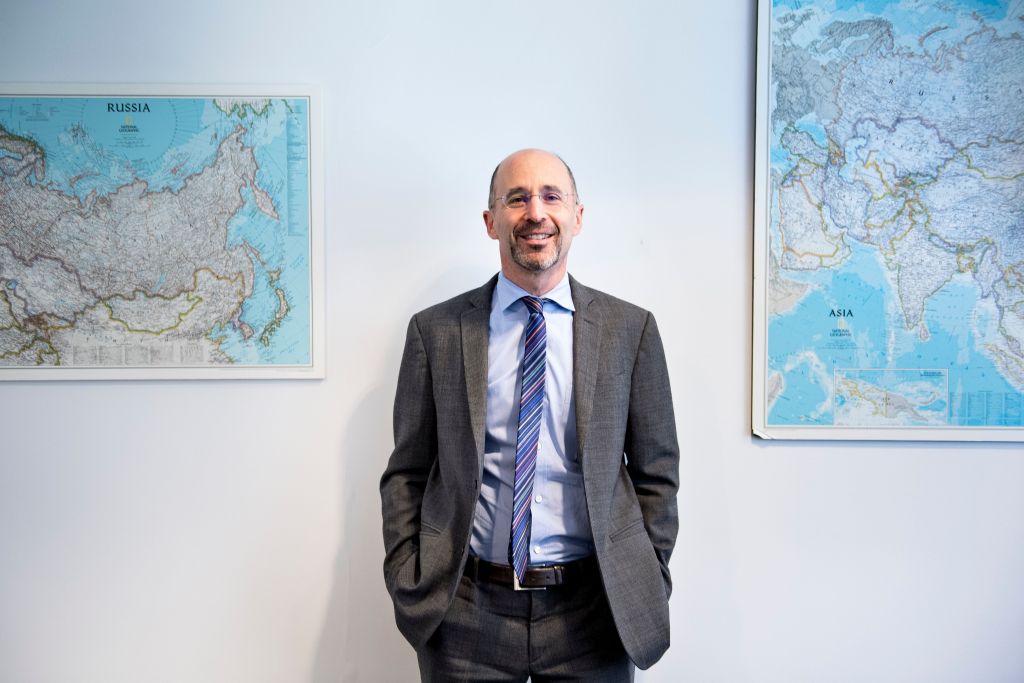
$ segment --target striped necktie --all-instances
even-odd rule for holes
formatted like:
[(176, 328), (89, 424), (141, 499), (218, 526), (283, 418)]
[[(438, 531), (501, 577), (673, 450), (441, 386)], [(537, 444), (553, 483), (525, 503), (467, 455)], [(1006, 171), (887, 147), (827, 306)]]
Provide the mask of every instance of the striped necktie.
[(529, 560), (529, 550), (531, 515), (530, 510), (545, 392), (546, 354), (546, 327), (543, 312), (543, 300), (535, 297), (521, 297), (530, 314), (525, 333), (522, 383), (515, 463), (513, 513), (511, 533), (511, 554), (512, 564), (517, 577), (522, 583)]

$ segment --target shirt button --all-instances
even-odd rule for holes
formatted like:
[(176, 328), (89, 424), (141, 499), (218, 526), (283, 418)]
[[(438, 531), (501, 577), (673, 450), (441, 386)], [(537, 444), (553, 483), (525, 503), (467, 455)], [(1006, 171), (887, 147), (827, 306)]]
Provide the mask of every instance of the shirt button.
[(540, 546), (534, 546), (533, 551), (535, 555), (536, 553), (538, 556), (541, 552), (541, 550)]
[(534, 499), (534, 502), (538, 503), (538, 504), (543, 502), (543, 497), (540, 495), (536, 495)]

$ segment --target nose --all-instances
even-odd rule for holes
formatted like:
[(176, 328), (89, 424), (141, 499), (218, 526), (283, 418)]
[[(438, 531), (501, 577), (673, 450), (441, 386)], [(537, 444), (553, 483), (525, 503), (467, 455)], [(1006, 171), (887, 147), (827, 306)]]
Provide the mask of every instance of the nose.
[(545, 206), (540, 196), (534, 195), (529, 196), (527, 203), (527, 219), (533, 222), (542, 222), (546, 216)]

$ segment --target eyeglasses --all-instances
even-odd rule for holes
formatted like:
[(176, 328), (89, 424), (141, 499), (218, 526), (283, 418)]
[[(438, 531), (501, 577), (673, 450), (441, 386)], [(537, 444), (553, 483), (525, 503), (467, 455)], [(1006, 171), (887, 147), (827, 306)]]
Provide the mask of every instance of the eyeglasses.
[(565, 193), (555, 190), (548, 190), (537, 194), (530, 194), (523, 192), (514, 192), (510, 194), (499, 197), (498, 199), (507, 209), (518, 210), (525, 209), (533, 197), (538, 197), (545, 206), (552, 207), (566, 206), (572, 197), (572, 193)]

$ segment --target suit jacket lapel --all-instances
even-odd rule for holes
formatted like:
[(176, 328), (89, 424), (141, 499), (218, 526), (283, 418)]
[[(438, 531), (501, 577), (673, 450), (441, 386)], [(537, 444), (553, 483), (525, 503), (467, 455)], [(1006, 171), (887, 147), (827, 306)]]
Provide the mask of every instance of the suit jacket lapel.
[(573, 366), (578, 457), (583, 457), (593, 406), (593, 398), (599, 362), (602, 316), (598, 307), (593, 305), (594, 297), (590, 290), (576, 281), (570, 276), (570, 286), (576, 310), (573, 321)]
[(485, 432), (488, 360), (489, 322), (492, 295), (497, 279), (496, 275), (486, 284), (472, 293), (470, 297), (470, 306), (461, 313), (461, 329), (462, 347), (467, 399), (471, 424), (479, 462), (482, 462), (485, 440)]
[[(489, 324), (491, 300), (497, 280), (497, 276), (471, 294), (469, 307), (461, 313), (461, 335), (467, 399), (471, 424), (478, 457), (482, 458), (485, 440)], [(594, 297), (591, 291), (570, 276), (570, 286), (576, 310), (573, 321), (573, 375), (578, 454), (582, 457), (593, 407), (593, 398), (599, 362), (602, 316), (598, 307), (593, 305)]]

